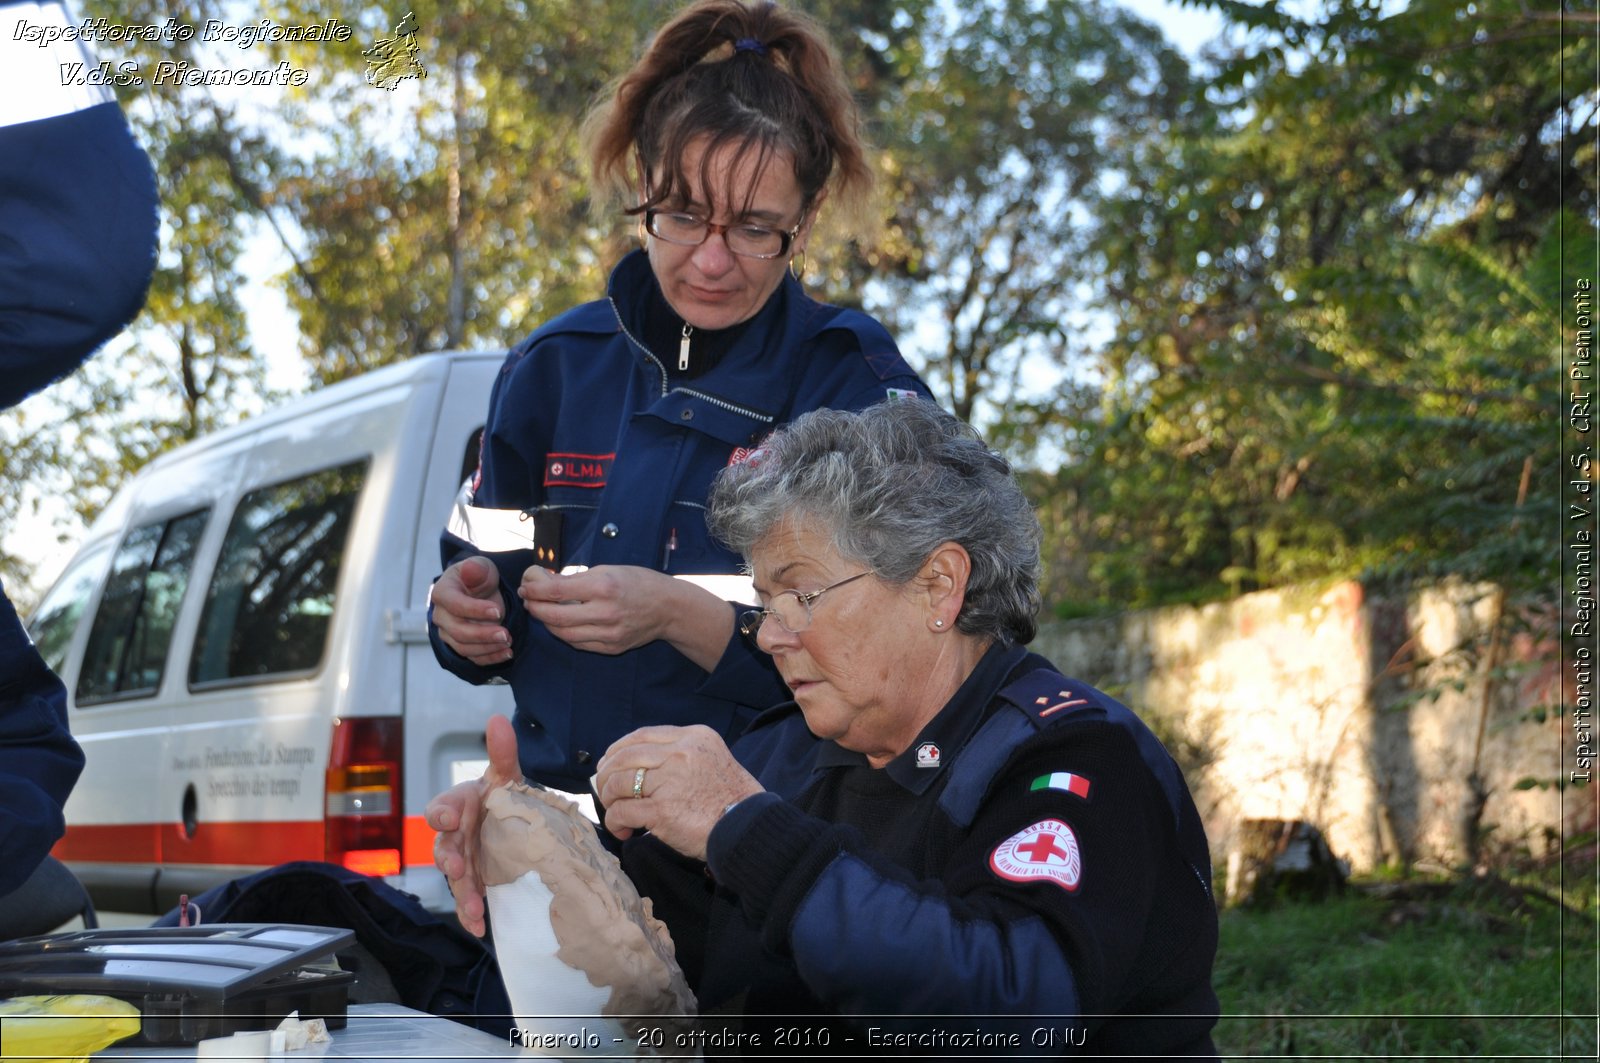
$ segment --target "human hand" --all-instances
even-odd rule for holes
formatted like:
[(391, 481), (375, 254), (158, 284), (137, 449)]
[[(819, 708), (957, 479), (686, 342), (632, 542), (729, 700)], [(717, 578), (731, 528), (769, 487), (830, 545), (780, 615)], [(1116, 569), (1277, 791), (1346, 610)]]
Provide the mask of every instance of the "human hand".
[(669, 611), (663, 606), (678, 590), (672, 577), (643, 567), (607, 565), (568, 574), (557, 574), (537, 565), (525, 572), (517, 593), (528, 613), (573, 648), (613, 655), (620, 654), (662, 637), (669, 622)]
[[(764, 789), (735, 759), (720, 735), (708, 727), (697, 725), (688, 727), (654, 726), (635, 730), (612, 745), (598, 762), (594, 786), (605, 811), (605, 825), (616, 837), (626, 839), (636, 830), (647, 830), (676, 851), (704, 861), (710, 832), (729, 805)], [(644, 769), (640, 796), (634, 797), (635, 782), (640, 768)]]
[(499, 572), (493, 562), (481, 555), (466, 558), (447, 568), (430, 590), (433, 621), (439, 631), (441, 639), (450, 649), (475, 664), (482, 666), (501, 664), (512, 658), (510, 631), (503, 625), (505, 604), (499, 589)]
[(431, 800), (425, 810), (426, 823), (436, 832), (434, 848), (435, 864), (445, 876), (455, 901), (456, 914), (463, 928), (481, 938), (485, 932), (486, 893), (479, 874), (478, 856), (479, 834), (484, 813), (484, 803), (491, 791), (509, 782), (522, 780), (515, 735), (509, 718), (496, 715), (489, 719), (486, 729), (486, 741), (490, 766), (478, 780), (460, 783)]

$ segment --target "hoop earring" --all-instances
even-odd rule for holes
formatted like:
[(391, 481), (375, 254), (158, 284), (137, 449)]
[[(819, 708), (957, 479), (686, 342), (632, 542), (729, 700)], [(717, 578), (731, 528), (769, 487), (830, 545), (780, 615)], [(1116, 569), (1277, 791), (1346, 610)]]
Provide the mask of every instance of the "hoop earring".
[(797, 282), (802, 280), (806, 262), (806, 252), (802, 248), (797, 254), (799, 262), (796, 265), (796, 256), (791, 256), (789, 263), (789, 272)]

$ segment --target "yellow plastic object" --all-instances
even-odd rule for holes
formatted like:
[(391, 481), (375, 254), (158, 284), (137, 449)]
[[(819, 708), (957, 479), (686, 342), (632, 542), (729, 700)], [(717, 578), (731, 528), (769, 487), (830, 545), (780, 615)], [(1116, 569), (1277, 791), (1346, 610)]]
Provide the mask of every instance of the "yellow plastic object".
[(111, 996), (84, 995), (23, 996), (0, 1001), (0, 1060), (43, 1057), (68, 1063), (80, 1063), (92, 1054), (138, 1032), (140, 1028), (140, 1012), (134, 1005)]

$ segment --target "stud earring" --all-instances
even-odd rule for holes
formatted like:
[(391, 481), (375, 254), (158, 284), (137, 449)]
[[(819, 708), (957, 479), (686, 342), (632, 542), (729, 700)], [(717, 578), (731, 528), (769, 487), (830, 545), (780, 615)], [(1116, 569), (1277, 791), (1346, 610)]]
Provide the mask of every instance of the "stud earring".
[(933, 625), (937, 628), (942, 628), (945, 622), (941, 619), (936, 619)]

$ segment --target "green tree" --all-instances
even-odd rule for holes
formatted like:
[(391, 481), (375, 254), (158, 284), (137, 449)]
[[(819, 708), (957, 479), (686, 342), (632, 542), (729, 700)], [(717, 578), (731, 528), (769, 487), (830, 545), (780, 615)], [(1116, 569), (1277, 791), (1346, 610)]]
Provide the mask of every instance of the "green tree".
[[(290, 123), (315, 131), (319, 149), (280, 172), (273, 207), (291, 218), (304, 250), (287, 282), (314, 377), (329, 381), (423, 351), (466, 345), (505, 346), (553, 315), (603, 292), (606, 274), (635, 239), (632, 220), (594, 218), (577, 133), (586, 108), (606, 83), (630, 67), (651, 31), (680, 5), (657, 0), (483, 2), (470, 5), (413, 4), (425, 78), (405, 82), (394, 92), (374, 91), (361, 77), (365, 62), (353, 46), (328, 53), (302, 47), (286, 53), (301, 63), (322, 60), (321, 89), (289, 100)], [(835, 28), (840, 48), (865, 98), (881, 92), (894, 70), (885, 55), (917, 25), (918, 4), (887, 5), (856, 0), (833, 0), (814, 13)], [(375, 14), (361, 22), (362, 41), (391, 32)], [(825, 258), (818, 275), (824, 288), (843, 270)]]
[(301, 251), (287, 283), (291, 305), (300, 316), (303, 351), (316, 378), (330, 381), (424, 351), (467, 345), (503, 346), (555, 312), (601, 291), (605, 272), (629, 239), (627, 226), (593, 224), (575, 138), (586, 102), (630, 60), (639, 33), (666, 5), (638, 0), (580, 4), (546, 0), (537, 3), (413, 4), (423, 76), (386, 91), (365, 83), (361, 45), (394, 32), (382, 14), (372, 10), (359, 22), (356, 39), (335, 50), (308, 44), (286, 50), (292, 60), (317, 70), (317, 89), (286, 100), (287, 120), (310, 133), (311, 152), (278, 171), (271, 207), (291, 219)]
[(1115, 333), (1105, 352), (1105, 395), (1054, 485), (1095, 515), (1078, 540), (1058, 547), (1090, 557), (1083, 597), (1138, 604), (1370, 569), (1502, 576), (1537, 562), (1506, 535), (1525, 459), (1534, 458), (1529, 517), (1552, 505), (1556, 481), (1554, 436), (1546, 418), (1557, 402), (1546, 369), (1560, 295), (1559, 186), (1569, 187), (1568, 251), (1592, 229), (1594, 97), (1592, 35), (1560, 35), (1560, 25), (1509, 4), (1419, 3), (1388, 17), (1373, 3), (1335, 3), (1302, 21), (1273, 5), (1216, 4), (1252, 33), (1206, 87), (1209, 100), (1167, 138), (1131, 144), (1130, 184), (1111, 205), (1098, 242)]
[(876, 252), (884, 296), (871, 302), (906, 345), (921, 357), (947, 406), (970, 420), (985, 401), (1000, 410), (1022, 389), (1021, 374), (1030, 358), (1059, 370), (1082, 362), (1083, 309), (1092, 274), (1086, 267), (1096, 202), (1124, 179), (1112, 148), (1135, 131), (1157, 128), (1184, 106), (1188, 67), (1154, 27), (1118, 9), (1096, 3), (989, 0), (960, 7), (942, 5), (927, 19), (919, 68), (910, 72), (892, 104), (896, 117), (886, 133), (890, 173), (897, 184), (889, 238)]
[[(366, 83), (364, 50), (393, 33), (401, 12), (369, 7), (337, 14), (353, 31), (348, 41), (205, 43), (204, 36), (102, 45), (102, 59), (137, 63), (147, 82), (119, 90), (137, 133), (150, 151), (161, 182), (163, 250), (149, 304), (130, 332), (73, 379), (0, 420), (0, 471), (14, 489), (0, 494), (0, 519), (14, 520), (44, 497), (69, 500), (62, 535), (95, 516), (119, 481), (162, 450), (259, 409), (266, 399), (263, 361), (252, 348), (240, 296), (247, 284), (241, 260), (252, 234), (268, 234), (293, 262), (280, 282), (299, 323), (302, 353), (314, 382), (329, 382), (423, 351), (465, 345), (505, 346), (557, 312), (601, 293), (606, 273), (634, 239), (630, 221), (594, 218), (577, 143), (577, 128), (593, 95), (632, 62), (649, 31), (680, 5), (669, 0), (490, 0), (453, 6), (421, 0), (413, 6), (419, 59), (427, 75), (386, 90)], [(814, 12), (830, 26), (869, 110), (903, 74), (926, 1), (822, 0)], [(299, 1), (254, 7), (225, 0), (150, 0), (121, 6), (90, 0), (80, 14), (128, 25), (231, 26), (316, 24), (329, 14)], [(284, 61), (306, 74), (303, 86), (225, 90), (150, 84), (159, 61), (186, 62), (196, 70), (263, 69)], [(859, 284), (837, 282), (855, 266), (845, 242), (823, 255), (815, 277), (827, 294), (859, 299)], [(19, 559), (0, 555), (0, 577), (21, 575)]]

